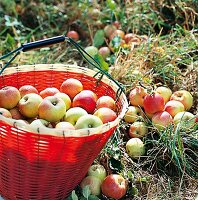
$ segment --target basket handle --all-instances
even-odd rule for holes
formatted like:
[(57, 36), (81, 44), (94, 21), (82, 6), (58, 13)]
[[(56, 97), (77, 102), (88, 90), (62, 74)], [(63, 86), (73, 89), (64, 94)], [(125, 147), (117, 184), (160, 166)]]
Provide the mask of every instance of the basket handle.
[[(29, 51), (35, 49), (41, 48), (55, 44), (64, 42), (66, 41), (73, 45), (79, 52), (85, 60), (93, 66), (97, 68), (100, 71), (96, 74), (101, 73), (103, 77), (103, 75), (105, 75), (114, 82), (116, 83), (119, 88), (119, 89), (117, 92), (117, 97), (121, 95), (122, 92), (124, 92), (124, 88), (114, 79), (112, 78), (110, 74), (101, 68), (100, 63), (99, 63), (90, 55), (76, 42), (71, 38), (63, 35), (59, 36), (58, 36), (41, 40), (24, 44), (20, 45), (22, 46), (12, 51), (7, 54), (0, 57), (0, 61), (1, 60), (15, 53), (15, 55), (4, 65), (0, 71), (0, 76), (3, 72), (16, 57), (22, 50), (24, 52)], [(89, 60), (87, 57), (87, 56), (90, 58)], [(101, 76), (100, 80), (102, 78)], [(91, 58), (91, 62), (90, 60)]]

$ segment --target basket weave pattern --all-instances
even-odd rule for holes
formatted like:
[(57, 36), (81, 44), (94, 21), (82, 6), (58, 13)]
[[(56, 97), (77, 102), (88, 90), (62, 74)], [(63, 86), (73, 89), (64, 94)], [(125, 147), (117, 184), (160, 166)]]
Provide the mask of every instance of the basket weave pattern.
[[(65, 199), (83, 178), (86, 174), (89, 167), (105, 145), (112, 134), (126, 111), (127, 103), (126, 97), (123, 93), (117, 102), (118, 118), (107, 126), (94, 130), (94, 134), (89, 134), (91, 130), (85, 130), (88, 134), (82, 137), (76, 136), (71, 136), (65, 137), (65, 135), (34, 133), (7, 123), (0, 118), (0, 194), (6, 199), (33, 199), (37, 200), (44, 199), (48, 200)], [(98, 97), (105, 95), (109, 95), (115, 99), (118, 86), (113, 82), (105, 77), (99, 83), (97, 78), (93, 78), (95, 71), (88, 69), (75, 66), (57, 64), (53, 65), (42, 64), (44, 65), (34, 65), (22, 66), (15, 68), (10, 68), (6, 69), (0, 79), (0, 88), (10, 85), (18, 88), (26, 84), (30, 84), (36, 87), (40, 91), (48, 87), (55, 87), (59, 88), (63, 81), (69, 78), (76, 78), (82, 82), (84, 89), (89, 89), (96, 93)]]

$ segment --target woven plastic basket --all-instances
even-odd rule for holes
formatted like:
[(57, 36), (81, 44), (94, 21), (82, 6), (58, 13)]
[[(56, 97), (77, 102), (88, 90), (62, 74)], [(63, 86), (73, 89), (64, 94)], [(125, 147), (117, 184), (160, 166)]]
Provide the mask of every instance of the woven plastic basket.
[[(5, 199), (40, 200), (58, 200), (65, 199), (79, 183), (87, 173), (89, 167), (105, 145), (110, 137), (113, 133), (126, 111), (127, 107), (127, 100), (125, 94), (122, 92), (117, 101), (117, 105), (118, 117), (114, 121), (96, 128), (89, 129), (73, 130), (62, 132), (52, 130), (48, 128), (40, 129), (37, 134), (29, 130), (29, 125), (23, 125), (19, 122), (15, 120), (6, 118), (0, 115), (0, 193)], [(40, 64), (36, 65), (29, 65), (7, 68), (0, 77), (0, 88), (10, 85), (18, 88), (23, 85), (30, 84), (36, 87), (40, 91), (48, 87), (55, 87), (60, 88), (61, 83), (68, 78), (75, 78), (81, 81), (85, 89), (89, 89), (96, 93), (98, 97), (104, 95), (108, 95), (116, 99), (117, 93), (119, 86), (114, 82), (105, 76), (99, 81), (95, 71), (85, 68), (72, 65), (54, 64)]]

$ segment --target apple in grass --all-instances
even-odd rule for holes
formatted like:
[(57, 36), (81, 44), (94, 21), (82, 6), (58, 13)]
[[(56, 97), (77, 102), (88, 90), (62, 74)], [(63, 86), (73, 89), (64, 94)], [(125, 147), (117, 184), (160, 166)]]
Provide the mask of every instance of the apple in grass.
[(0, 107), (7, 109), (11, 109), (15, 107), (18, 103), (21, 98), (19, 90), (15, 87), (11, 86), (7, 86), (0, 89)]
[(155, 91), (155, 93), (157, 93), (161, 95), (164, 99), (164, 102), (167, 103), (169, 101), (172, 94), (172, 92), (170, 88), (162, 86), (158, 87), (157, 87)]
[(69, 37), (73, 39), (73, 40), (78, 41), (79, 40), (79, 36), (78, 32), (77, 32), (73, 30), (69, 31), (68, 30), (67, 37)]
[(10, 112), (8, 112), (10, 111), (4, 108), (0, 108), (0, 115), (1, 115), (8, 118), (12, 118), (12, 116)]
[(46, 88), (39, 93), (42, 98), (44, 99), (46, 97), (50, 96), (54, 96), (55, 94), (60, 92), (57, 88), (53, 87), (50, 87)]
[(132, 123), (136, 121), (137, 119), (141, 117), (141, 109), (136, 106), (129, 106), (127, 111), (126, 112), (124, 116), (124, 121), (128, 123)]
[(25, 96), (25, 95), (30, 93), (34, 93), (38, 94), (38, 91), (34, 86), (30, 85), (24, 85), (20, 87), (19, 90), (21, 97)]
[(110, 47), (103, 46), (105, 47), (100, 47), (98, 51), (101, 56), (102, 56), (104, 60), (106, 60), (108, 56), (109, 57), (111, 53), (111, 52), (109, 48)]
[(111, 24), (109, 24), (110, 25), (106, 25), (104, 28), (104, 31), (105, 37), (109, 38), (111, 36), (109, 35), (113, 35), (111, 34), (116, 30), (117, 30), (116, 26), (115, 26)]
[(83, 90), (83, 86), (81, 82), (77, 79), (73, 78), (70, 78), (66, 80), (61, 84), (60, 89), (61, 92), (67, 94), (70, 98), (71, 99), (72, 99), (79, 93)]
[(142, 87), (138, 86), (136, 87), (130, 91), (129, 97), (130, 103), (131, 105), (135, 106), (139, 106), (143, 107), (143, 104), (144, 98), (147, 94), (147, 90)]
[(43, 99), (42, 98), (40, 95), (33, 93), (29, 93), (31, 94), (27, 94), (21, 98), (18, 104), (18, 106), (20, 113), (24, 116), (28, 118), (34, 118), (38, 116), (38, 108)]
[(89, 186), (90, 191), (92, 195), (96, 195), (96, 196), (101, 194), (101, 187), (102, 181), (98, 178), (94, 176), (87, 176), (81, 181), (80, 186), (82, 189), (87, 186)]
[(104, 107), (109, 108), (114, 111), (116, 110), (116, 105), (115, 101), (112, 97), (105, 95), (100, 97), (99, 97), (96, 103), (96, 109), (98, 109)]
[(185, 108), (184, 105), (180, 102), (175, 100), (172, 100), (168, 101), (165, 105), (165, 111), (167, 111), (173, 118), (177, 113), (182, 112), (186, 109)]
[(71, 106), (71, 100), (69, 96), (65, 93), (60, 92), (58, 93), (57, 93), (53, 96), (59, 97), (64, 101), (66, 108), (67, 111)]
[(160, 111), (156, 113), (155, 113), (152, 118), (152, 123), (158, 130), (162, 130), (169, 126), (173, 121), (173, 118), (172, 117), (168, 112), (164, 111)]
[(77, 121), (75, 125), (75, 129), (80, 129), (91, 128), (95, 128), (99, 126), (103, 125), (103, 124), (102, 120), (98, 117), (94, 115), (88, 114), (86, 115), (84, 115), (80, 117)]
[(175, 92), (171, 95), (170, 100), (175, 100), (181, 102), (184, 106), (186, 111), (187, 110), (188, 110), (192, 107), (193, 103), (193, 98), (191, 94), (189, 94), (191, 93), (185, 90), (180, 90)]
[(99, 164), (94, 164), (90, 166), (87, 173), (88, 176), (93, 176), (98, 178), (102, 181), (104, 180), (107, 175), (106, 169), (105, 169), (103, 165)]
[(97, 97), (95, 93), (90, 90), (83, 90), (74, 97), (72, 104), (73, 107), (81, 107), (86, 110), (89, 114), (93, 114), (94, 110), (95, 110), (96, 106)]
[(60, 98), (55, 96), (49, 96), (45, 98), (44, 98), (40, 104), (38, 108), (38, 113), (40, 118), (46, 120), (50, 122), (55, 122), (59, 121), (64, 117), (66, 110), (65, 102)]
[(101, 188), (102, 193), (107, 197), (116, 199), (120, 199), (120, 198), (124, 197), (127, 191), (127, 181), (121, 175), (117, 174), (111, 174), (107, 176), (102, 183)]
[(130, 125), (129, 129), (129, 133), (128, 131), (130, 137), (133, 138), (141, 138), (145, 136), (146, 136), (146, 135), (148, 132), (148, 128), (144, 122), (139, 122), (137, 121)]

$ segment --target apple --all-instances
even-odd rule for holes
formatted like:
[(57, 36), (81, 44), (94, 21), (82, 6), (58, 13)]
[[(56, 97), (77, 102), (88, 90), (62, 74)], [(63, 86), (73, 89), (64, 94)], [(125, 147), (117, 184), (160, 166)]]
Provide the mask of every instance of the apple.
[(175, 100), (172, 100), (168, 101), (165, 105), (165, 111), (167, 111), (173, 118), (177, 113), (182, 112), (186, 109), (185, 108), (184, 105), (180, 102)]
[(95, 128), (103, 124), (102, 120), (99, 117), (89, 114), (85, 115), (84, 115), (79, 118), (76, 123), (75, 126), (76, 129), (94, 128)]
[(21, 98), (18, 104), (18, 106), (20, 113), (24, 116), (28, 118), (34, 118), (38, 116), (38, 108), (43, 99), (42, 98), (41, 96), (35, 93), (29, 93), (31, 94), (27, 94)]
[(143, 106), (146, 113), (154, 114), (155, 113), (159, 111), (163, 111), (164, 109), (165, 104), (164, 100), (162, 96), (156, 93), (152, 94), (149, 94), (144, 97)]
[(90, 18), (94, 20), (94, 24), (96, 20), (100, 17), (101, 11), (97, 8), (89, 8), (87, 15), (88, 15), (88, 18)]
[(110, 108), (106, 108), (105, 107), (97, 109), (94, 113), (94, 115), (98, 117), (102, 120), (103, 124), (113, 121), (117, 118), (117, 114), (112, 110)]
[(93, 176), (98, 178), (102, 181), (104, 180), (107, 175), (106, 169), (105, 169), (103, 165), (99, 164), (94, 164), (90, 166), (87, 173), (88, 176)]
[(64, 101), (66, 108), (67, 111), (71, 106), (71, 101), (70, 97), (66, 94), (61, 92), (57, 93), (53, 96), (59, 97)]
[(141, 113), (141, 109), (136, 106), (129, 106), (127, 111), (126, 112), (124, 116), (124, 121), (128, 123), (132, 123), (135, 122), (139, 117), (140, 119)]
[(102, 193), (106, 196), (110, 198), (119, 199), (126, 195), (127, 189), (127, 182), (121, 175), (117, 174), (111, 174), (107, 176), (102, 183), (101, 187)]
[(128, 140), (126, 144), (126, 151), (129, 156), (135, 159), (138, 159), (139, 157), (144, 155), (145, 153), (145, 148), (144, 144), (140, 138), (132, 138)]
[(190, 128), (190, 127), (194, 126), (195, 122), (196, 124), (196, 119), (195, 115), (194, 115), (191, 113), (187, 111), (182, 111), (184, 112), (180, 112), (175, 115), (173, 119), (173, 120), (175, 124), (179, 124), (186, 127), (186, 128)]
[(83, 90), (74, 97), (72, 104), (73, 107), (81, 107), (87, 111), (88, 113), (93, 114), (94, 110), (95, 110), (96, 106), (97, 97), (95, 93), (90, 90)]
[(50, 122), (47, 121), (43, 119), (37, 119), (33, 120), (30, 124), (30, 126), (31, 130), (37, 133), (41, 133), (43, 128), (47, 128), (45, 127), (49, 128), (53, 128), (53, 127)]
[(55, 127), (56, 128), (64, 130), (75, 130), (75, 128), (72, 124), (68, 122), (62, 121), (63, 122), (58, 122)]
[(46, 96), (40, 104), (38, 108), (38, 113), (40, 118), (46, 120), (50, 122), (55, 122), (59, 121), (64, 117), (66, 110), (65, 102), (60, 98), (55, 96), (48, 96), (47, 98)]
[(150, 119), (152, 119), (152, 118), (154, 114), (155, 113), (151, 113), (145, 112), (146, 116)]
[(57, 88), (53, 87), (50, 87), (46, 88), (39, 93), (42, 98), (44, 99), (46, 97), (50, 96), (54, 96), (55, 94), (60, 92)]
[(18, 103), (21, 98), (20, 93), (18, 89), (12, 86), (7, 86), (0, 89), (0, 107), (7, 109), (11, 109), (15, 107)]
[(172, 93), (171, 89), (163, 86), (159, 86), (161, 87), (157, 87), (155, 91), (155, 93), (157, 93), (161, 95), (164, 99), (164, 102), (167, 103), (169, 101), (172, 94)]
[(72, 124), (73, 125), (75, 125), (77, 121), (81, 116), (89, 114), (87, 112), (87, 111), (80, 107), (72, 107), (74, 108), (70, 108), (67, 112), (66, 110), (66, 113), (63, 118), (63, 121), (66, 121)]
[(145, 136), (148, 132), (148, 128), (144, 122), (139, 122), (138, 121), (134, 122), (134, 123), (130, 125), (129, 129), (129, 133), (128, 131), (130, 137), (133, 138), (141, 138)]
[(191, 93), (185, 90), (180, 90), (175, 92), (171, 95), (170, 100), (174, 100), (179, 101), (184, 105), (186, 111), (187, 110), (188, 110), (192, 107), (193, 103), (193, 98), (191, 94), (189, 94)]
[(136, 35), (132, 33), (127, 33), (126, 35), (125, 33), (124, 39), (127, 45), (128, 44), (132, 42), (138, 43), (139, 45), (140, 41), (140, 38)]
[(19, 120), (20, 119), (24, 119), (24, 117), (20, 112), (18, 106), (17, 106), (9, 110), (10, 114), (11, 113), (13, 119)]
[(152, 124), (159, 130), (161, 130), (165, 128), (170, 125), (173, 121), (173, 119), (171, 115), (166, 111), (160, 111), (158, 112), (157, 112), (153, 115), (152, 120)]
[(118, 30), (120, 27), (121, 26), (119, 21), (115, 21), (111, 24), (114, 25)]
[(139, 106), (143, 107), (143, 104), (144, 98), (147, 94), (147, 90), (142, 87), (138, 86), (136, 87), (130, 91), (129, 97), (130, 103), (131, 105), (135, 106)]
[(116, 109), (116, 105), (115, 101), (112, 97), (105, 95), (100, 97), (99, 97), (96, 103), (96, 109), (98, 109), (104, 107), (110, 108), (110, 109), (115, 111)]
[(38, 91), (34, 86), (30, 85), (24, 85), (20, 87), (19, 90), (21, 97), (25, 96), (25, 95), (30, 93), (34, 93), (38, 94)]
[(113, 35), (111, 34), (116, 30), (117, 30), (116, 26), (115, 26), (111, 24), (109, 24), (110, 25), (106, 25), (104, 28), (104, 31), (105, 37), (109, 38), (111, 36), (109, 35)]
[(98, 178), (94, 176), (88, 176), (86, 177), (81, 181), (80, 186), (82, 189), (86, 186), (89, 186), (90, 191), (92, 195), (96, 195), (96, 196), (101, 194), (101, 187), (102, 181)]
[(109, 37), (110, 41), (111, 40), (116, 36), (118, 36), (122, 39), (124, 39), (125, 33), (123, 30), (116, 29)]
[(73, 30), (72, 30), (67, 33), (67, 37), (69, 37), (76, 41), (77, 41), (79, 40), (79, 36), (78, 32), (77, 32)]
[(102, 56), (105, 61), (106, 59), (106, 58), (110, 56), (111, 51), (110, 51), (109, 47), (105, 46), (104, 47), (100, 47), (98, 51), (101, 56)]
[[(87, 46), (84, 50), (91, 56), (93, 57), (98, 54), (98, 48), (94, 46)], [(87, 59), (90, 59), (88, 55), (84, 54)]]
[(12, 118), (12, 116), (10, 112), (8, 112), (10, 111), (4, 108), (0, 108), (0, 115), (1, 115), (8, 118)]
[(77, 79), (73, 78), (70, 78), (66, 80), (61, 84), (60, 89), (61, 92), (66, 94), (71, 98), (69, 99), (73, 99), (77, 94), (83, 90), (83, 86), (81, 82)]

